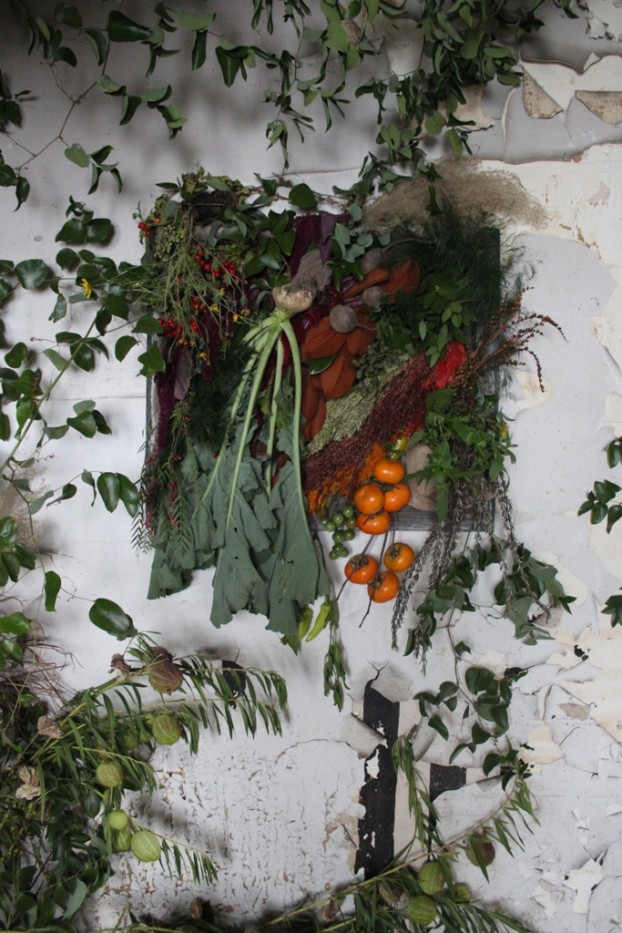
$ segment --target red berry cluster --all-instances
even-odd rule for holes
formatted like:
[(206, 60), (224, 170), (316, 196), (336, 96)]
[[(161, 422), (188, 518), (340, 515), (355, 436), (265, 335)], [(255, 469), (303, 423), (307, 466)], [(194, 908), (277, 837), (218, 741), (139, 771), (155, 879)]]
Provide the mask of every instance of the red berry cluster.
[(205, 259), (205, 254), (202, 247), (198, 247), (194, 257), (200, 266), (203, 272), (207, 274), (211, 274), (215, 280), (220, 280), (224, 274), (233, 277), (237, 276), (237, 269), (234, 263), (228, 260), (224, 260), (219, 264), (214, 264)]
[(172, 340), (179, 339), (183, 334), (184, 329), (182, 324), (170, 318), (159, 317), (158, 321), (162, 329), (164, 336)]
[[(201, 296), (194, 294), (191, 299), (192, 310), (195, 314), (207, 312), (211, 308), (202, 300)], [(192, 324), (196, 323), (194, 320)]]
[(151, 226), (155, 224), (159, 224), (161, 219), (159, 215), (154, 215), (148, 218), (148, 222), (142, 221), (138, 223), (138, 229), (143, 233), (148, 232)]

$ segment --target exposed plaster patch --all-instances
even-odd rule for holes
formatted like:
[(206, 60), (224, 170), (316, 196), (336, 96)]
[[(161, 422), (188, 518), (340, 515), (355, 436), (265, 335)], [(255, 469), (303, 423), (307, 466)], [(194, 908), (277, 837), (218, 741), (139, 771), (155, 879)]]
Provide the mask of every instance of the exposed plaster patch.
[(616, 436), (622, 435), (622, 396), (615, 393), (611, 393), (606, 396), (603, 414), (601, 418), (600, 427), (610, 427)]
[(487, 129), (493, 125), (494, 121), (490, 114), (482, 107), (486, 89), (482, 86), (462, 89), (465, 99), (465, 104), (461, 104), (456, 108), (455, 117), (460, 120), (472, 122), (477, 130)]
[(582, 103), (594, 114), (604, 122), (614, 126), (622, 121), (622, 93), (618, 91), (594, 91), (580, 90), (576, 92), (576, 98)]
[(551, 96), (544, 91), (527, 71), (524, 72), (522, 92), (525, 111), (529, 117), (537, 119), (548, 119), (556, 114), (561, 112), (562, 109)]
[(580, 869), (573, 870), (569, 872), (568, 876), (564, 881), (564, 885), (576, 891), (576, 895), (573, 905), (573, 910), (579, 914), (588, 914), (589, 902), (593, 891), (598, 885), (603, 877), (603, 869), (601, 864), (593, 859), (589, 859)]
[(598, 189), (593, 196), (587, 199), (589, 204), (593, 206), (607, 205), (608, 204), (611, 191), (609, 186), (602, 181), (601, 181)]
[(581, 580), (572, 574), (560, 561), (556, 554), (550, 551), (544, 551), (539, 555), (539, 559), (546, 563), (550, 564), (557, 569), (557, 578), (565, 590), (566, 594), (574, 597), (578, 605), (583, 605), (587, 599), (590, 592), (588, 586)]
[(593, 680), (585, 683), (568, 683), (567, 688), (569, 693), (586, 703), (591, 704), (591, 716), (600, 725), (618, 742), (622, 742), (622, 681), (620, 665), (601, 670)]
[(619, 309), (622, 298), (622, 289), (618, 288), (612, 296), (604, 315), (590, 319), (590, 325), (592, 332), (597, 340), (607, 351), (622, 371), (622, 329), (620, 325)]
[(622, 38), (622, 9), (619, 3), (608, 0), (586, 0), (585, 5), (587, 12), (590, 34), (594, 38), (605, 36), (616, 39)]
[(513, 375), (513, 381), (522, 392), (524, 396), (515, 402), (516, 408), (519, 411), (532, 408), (541, 405), (550, 399), (552, 392), (551, 383), (543, 379), (541, 385), (539, 380), (537, 374), (529, 372), (525, 370), (516, 370)]
[(585, 721), (589, 718), (590, 712), (590, 708), (583, 704), (569, 702), (567, 703), (563, 703), (559, 705), (559, 709), (567, 716), (573, 719), (576, 719), (580, 721)]
[(384, 44), (389, 63), (390, 70), (400, 78), (416, 71), (420, 64), (422, 55), (424, 38), (422, 30), (418, 28), (418, 24), (408, 19), (400, 19), (399, 25), (387, 20), (384, 30)]
[(519, 757), (526, 763), (531, 765), (540, 764), (547, 764), (565, 757), (560, 747), (553, 739), (551, 730), (549, 726), (543, 725), (529, 732), (526, 742), (520, 747)]
[(604, 567), (615, 579), (619, 579), (622, 565), (622, 529), (619, 524), (614, 526), (608, 535), (603, 525), (598, 525), (589, 525), (588, 531), (589, 547), (602, 563)]
[(622, 60), (617, 56), (606, 56), (590, 66), (582, 73), (577, 73), (574, 69), (552, 62), (544, 62), (524, 63), (525, 72), (531, 79), (561, 110), (566, 111), (577, 92), (618, 94), (622, 93)]

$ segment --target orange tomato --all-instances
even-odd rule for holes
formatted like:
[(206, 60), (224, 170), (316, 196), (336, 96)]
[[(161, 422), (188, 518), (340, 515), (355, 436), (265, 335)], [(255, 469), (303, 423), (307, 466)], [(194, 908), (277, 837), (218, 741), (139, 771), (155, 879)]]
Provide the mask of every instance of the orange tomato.
[(411, 496), (411, 491), (408, 485), (404, 483), (397, 483), (385, 491), (384, 509), (389, 512), (397, 512), (409, 503)]
[(387, 549), (384, 555), (383, 560), (384, 565), (388, 569), (397, 573), (405, 572), (413, 563), (416, 555), (411, 546), (401, 542), (396, 542)]
[(354, 494), (354, 502), (359, 512), (369, 515), (374, 514), (383, 509), (384, 499), (384, 493), (382, 489), (378, 484), (371, 482), (367, 482), (358, 487)]
[(393, 459), (389, 457), (383, 457), (374, 465), (373, 474), (376, 480), (383, 483), (392, 484), (400, 483), (403, 479), (405, 475), (405, 469), (401, 461)]
[(360, 584), (367, 584), (376, 576), (379, 566), (377, 559), (372, 556), (364, 554), (360, 554), (352, 557), (347, 563), (344, 571), (347, 578), (350, 582)]
[(387, 570), (379, 573), (368, 586), (368, 593), (370, 598), (373, 602), (380, 603), (389, 601), (395, 597), (399, 590), (399, 579), (393, 571)]
[(361, 513), (357, 518), (357, 526), (360, 530), (372, 535), (385, 533), (390, 529), (391, 518), (389, 513), (384, 510), (371, 514)]

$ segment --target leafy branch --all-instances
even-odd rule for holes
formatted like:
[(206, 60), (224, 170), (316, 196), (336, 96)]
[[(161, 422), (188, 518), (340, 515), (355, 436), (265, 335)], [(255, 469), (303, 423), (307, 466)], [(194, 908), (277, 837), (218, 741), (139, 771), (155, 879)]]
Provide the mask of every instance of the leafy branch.
[[(608, 535), (622, 516), (622, 502), (617, 495), (621, 489), (620, 485), (608, 479), (594, 482), (592, 491), (588, 492), (587, 497), (578, 509), (578, 515), (589, 514), (591, 524), (598, 524), (606, 520), (606, 531)], [(622, 625), (622, 595), (612, 595), (607, 599), (602, 611), (606, 614), (611, 616), (611, 626)], [(611, 470), (622, 463), (622, 437), (617, 437), (607, 445), (606, 454), (607, 464)]]

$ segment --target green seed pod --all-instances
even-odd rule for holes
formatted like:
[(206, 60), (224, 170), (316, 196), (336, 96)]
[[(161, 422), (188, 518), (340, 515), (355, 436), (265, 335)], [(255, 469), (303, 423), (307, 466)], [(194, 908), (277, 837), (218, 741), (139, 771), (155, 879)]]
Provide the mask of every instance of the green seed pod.
[(119, 764), (113, 761), (107, 761), (98, 765), (95, 774), (96, 781), (101, 785), (107, 788), (113, 788), (121, 786), (123, 782), (123, 770)]
[(434, 922), (437, 916), (437, 907), (434, 901), (429, 897), (425, 895), (418, 895), (410, 898), (403, 912), (406, 918), (412, 922), (421, 926), (426, 926)]
[(132, 835), (130, 847), (132, 852), (139, 861), (148, 862), (156, 861), (160, 858), (161, 852), (161, 843), (157, 836), (152, 832), (148, 830), (139, 830)]
[(131, 846), (131, 842), (133, 835), (131, 827), (129, 823), (125, 828), (115, 832), (113, 839), (113, 847), (114, 851), (128, 851)]
[(180, 720), (175, 714), (163, 712), (154, 716), (151, 725), (151, 731), (154, 738), (158, 744), (165, 745), (170, 745), (174, 744), (180, 739), (182, 732), (182, 728)]
[(470, 889), (467, 884), (460, 882), (454, 885), (453, 894), (454, 901), (458, 903), (469, 903), (472, 899), (472, 895)]
[(380, 882), (378, 886), (378, 892), (383, 901), (388, 905), (393, 907), (397, 905), (401, 897), (401, 893), (399, 889), (385, 882)]
[(417, 880), (424, 894), (433, 895), (440, 893), (445, 886), (445, 875), (439, 863), (435, 861), (430, 861), (423, 865), (418, 874)]
[(123, 830), (129, 825), (130, 819), (126, 811), (119, 809), (110, 811), (110, 812), (107, 816), (107, 825), (113, 830)]

